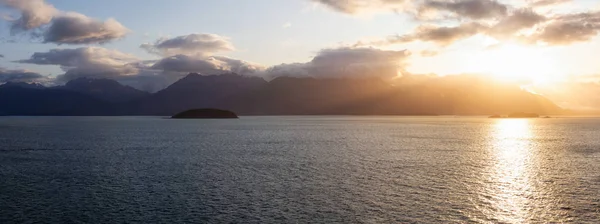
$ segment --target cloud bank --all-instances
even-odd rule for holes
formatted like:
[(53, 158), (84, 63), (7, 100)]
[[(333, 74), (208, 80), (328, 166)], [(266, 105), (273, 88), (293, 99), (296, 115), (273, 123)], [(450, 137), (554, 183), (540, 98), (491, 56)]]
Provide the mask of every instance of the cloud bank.
[(50, 80), (46, 77), (40, 74), (33, 72), (25, 70), (11, 70), (0, 67), (0, 83), (13, 82), (36, 82), (43, 83), (48, 81)]
[(131, 64), (140, 60), (135, 57), (115, 50), (111, 50), (99, 47), (85, 47), (73, 49), (54, 49), (47, 52), (39, 52), (35, 53), (28, 59), (16, 61), (20, 63), (24, 63), (42, 65), (56, 65), (61, 67), (66, 73), (56, 77), (58, 82), (65, 82), (74, 79), (83, 77), (94, 78), (118, 78), (122, 76), (134, 75), (138, 73), (138, 68)]
[(120, 23), (112, 18), (105, 21), (99, 21), (77, 13), (67, 13), (54, 19), (49, 27), (44, 34), (44, 42), (48, 43), (67, 44), (82, 44), (105, 43), (122, 38), (130, 31)]
[(163, 58), (150, 67), (154, 69), (171, 72), (195, 73), (208, 74), (217, 74), (231, 72), (244, 75), (250, 75), (258, 73), (260, 71), (264, 70), (263, 66), (262, 66), (245, 61), (221, 56), (212, 56), (204, 58), (185, 55), (176, 55), (174, 56)]
[(445, 16), (457, 18), (482, 19), (495, 18), (500, 18), (507, 15), (509, 7), (495, 0), (425, 0), (419, 7), (419, 14), (449, 14)]
[(12, 22), (11, 27), (14, 32), (26, 31), (38, 28), (44, 25), (51, 23), (52, 19), (60, 12), (55, 7), (47, 3), (43, 0), (0, 0), (0, 4), (13, 9), (19, 11), (20, 17)]
[(393, 11), (411, 16), (418, 22), (423, 23), (410, 33), (392, 35), (382, 40), (365, 43), (358, 43), (357, 46), (378, 46), (396, 44), (403, 44), (416, 41), (429, 42), (445, 46), (449, 45), (476, 35), (484, 35), (502, 41), (515, 41), (527, 44), (560, 45), (568, 45), (576, 43), (589, 41), (598, 35), (600, 28), (600, 11), (589, 10), (582, 12), (566, 12), (558, 10), (541, 10), (540, 8), (551, 8), (561, 4), (572, 2), (572, 0), (528, 0), (510, 1), (488, 0), (442, 0), (388, 1), (383, 0), (375, 1), (347, 0), (312, 0), (339, 12), (349, 14), (358, 14), (363, 9), (371, 9), (376, 8), (380, 11)]
[(236, 49), (229, 40), (229, 38), (214, 34), (199, 33), (201, 34), (192, 34), (170, 38), (163, 38), (158, 40), (154, 43), (148, 44), (150, 43), (142, 44), (140, 47), (146, 50), (150, 53), (162, 56), (187, 55), (196, 55), (203, 56), (212, 55), (217, 53), (233, 51)]
[(389, 51), (372, 48), (356, 48), (342, 47), (344, 48), (326, 49), (321, 50), (310, 62), (302, 63), (283, 64), (271, 67), (265, 71), (266, 77), (272, 78), (281, 76), (304, 77), (329, 78), (344, 78), (342, 77), (357, 78), (375, 77), (384, 78), (392, 78), (401, 74), (404, 60), (410, 55), (407, 51)]
[(19, 18), (11, 22), (11, 29), (13, 33), (30, 32), (33, 37), (41, 37), (44, 43), (67, 44), (100, 44), (123, 38), (129, 31), (126, 27), (114, 19), (108, 19), (104, 21), (97, 20), (75, 12), (62, 12), (43, 0), (0, 0), (0, 4), (16, 11), (20, 15)]

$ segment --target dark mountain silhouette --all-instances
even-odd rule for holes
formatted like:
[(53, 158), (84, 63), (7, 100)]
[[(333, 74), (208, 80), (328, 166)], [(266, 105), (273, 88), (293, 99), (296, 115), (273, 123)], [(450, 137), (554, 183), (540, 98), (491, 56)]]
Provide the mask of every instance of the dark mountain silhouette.
[(525, 111), (542, 114), (557, 114), (564, 113), (565, 111), (543, 96), (531, 93), (514, 84), (502, 83), (480, 76), (458, 75), (431, 79), (420, 83), (404, 86), (400, 84), (398, 88), (405, 92), (407, 96), (412, 95), (413, 101), (407, 102), (412, 105), (418, 105), (432, 109), (442, 114), (473, 115), (508, 114), (517, 111)]
[(120, 112), (122, 114), (149, 115), (171, 115), (175, 113), (193, 108), (221, 108), (236, 100), (239, 96), (262, 87), (268, 83), (263, 78), (241, 76), (236, 74), (229, 74), (204, 76), (194, 73), (192, 73), (176, 82), (165, 89), (158, 92), (148, 97), (130, 102), (122, 106)]
[[(95, 80), (91, 81), (79, 80), (64, 87), (45, 89), (26, 88), (14, 86), (0, 87), (0, 113), (7, 115), (144, 115), (170, 116), (178, 112), (196, 108), (217, 108), (232, 111), (241, 115), (474, 115), (507, 114), (517, 111), (524, 111), (540, 114), (560, 114), (566, 112), (544, 97), (524, 90), (516, 85), (497, 83), (488, 79), (466, 76), (440, 77), (408, 82), (400, 80), (389, 82), (374, 78), (356, 79), (325, 79), (281, 77), (268, 82), (260, 78), (230, 74), (207, 76), (191, 74), (155, 94), (143, 94), (111, 81)], [(127, 95), (130, 101), (116, 100), (121, 95)]]
[(68, 82), (63, 86), (60, 86), (56, 88), (68, 90), (90, 95), (96, 98), (104, 100), (104, 101), (117, 103), (118, 102), (126, 102), (145, 97), (151, 94), (134, 88), (129, 86), (122, 85), (118, 82), (114, 80), (106, 79), (79, 78)]
[(317, 115), (340, 114), (389, 114), (389, 112), (382, 109), (379, 103), (386, 100), (395, 90), (390, 84), (378, 79), (326, 79), (304, 78), (281, 77), (271, 81), (262, 88), (246, 93), (238, 97), (235, 102), (231, 102), (226, 108), (243, 114), (264, 115)]
[(45, 89), (46, 87), (38, 83), (34, 83), (18, 82), (8, 82), (0, 86), (0, 88), (16, 87), (20, 87), (30, 89)]
[(104, 115), (110, 112), (111, 105), (103, 101), (87, 95), (71, 91), (58, 89), (40, 88), (29, 88), (21, 86), (8, 85), (0, 86), (0, 115), (58, 115), (62, 116), (67, 115)]
[(515, 111), (534, 111), (540, 113), (547, 114), (559, 113), (563, 110), (542, 96), (533, 94), (512, 85), (500, 85), (490, 81), (473, 82), (466, 80), (454, 83), (447, 80), (435, 80), (417, 85), (407, 86), (393, 86), (386, 82), (376, 79), (317, 79), (279, 78), (269, 83), (268, 87), (247, 96), (243, 101), (237, 103), (242, 106), (233, 110), (251, 114), (310, 114), (387, 115), (475, 115), (501, 113), (509, 113)]

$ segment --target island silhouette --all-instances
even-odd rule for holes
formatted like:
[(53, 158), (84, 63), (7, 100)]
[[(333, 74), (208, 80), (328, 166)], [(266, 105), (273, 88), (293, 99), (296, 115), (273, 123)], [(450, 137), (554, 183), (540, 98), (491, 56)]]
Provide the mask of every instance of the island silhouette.
[(237, 119), (238, 117), (235, 113), (230, 111), (211, 108), (206, 108), (202, 109), (193, 109), (184, 111), (176, 114), (177, 115), (172, 116), (173, 119)]

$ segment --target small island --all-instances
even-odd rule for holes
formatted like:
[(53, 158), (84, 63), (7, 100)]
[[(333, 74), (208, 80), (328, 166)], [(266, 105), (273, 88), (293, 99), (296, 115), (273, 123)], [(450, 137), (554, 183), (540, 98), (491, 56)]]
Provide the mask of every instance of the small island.
[(171, 118), (176, 119), (237, 119), (238, 117), (235, 113), (230, 111), (217, 109), (191, 109), (193, 110), (188, 110), (177, 114), (171, 117)]
[(540, 117), (539, 114), (531, 113), (517, 112), (519, 113), (513, 113), (508, 115), (508, 118), (538, 118)]

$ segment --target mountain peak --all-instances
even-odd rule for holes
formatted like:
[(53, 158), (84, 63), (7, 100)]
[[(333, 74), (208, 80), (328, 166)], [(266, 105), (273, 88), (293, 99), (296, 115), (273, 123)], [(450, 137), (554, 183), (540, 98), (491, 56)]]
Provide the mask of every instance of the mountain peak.
[(143, 97), (150, 94), (139, 90), (132, 87), (121, 84), (115, 80), (110, 79), (106, 79), (84, 78), (86, 77), (72, 80), (68, 82), (61, 88), (94, 96), (101, 99), (111, 102), (124, 102)]
[(253, 77), (245, 76), (234, 73), (227, 73), (215, 75), (202, 75), (198, 73), (191, 73), (171, 85), (172, 86), (189, 86), (191, 87), (205, 83), (208, 84), (216, 82), (221, 83), (232, 83), (253, 82), (266, 82), (265, 80), (259, 77)]
[(6, 83), (0, 86), (1, 87), (18, 87), (30, 89), (45, 89), (46, 87), (38, 83), (17, 82), (6, 82)]
[(184, 80), (186, 78), (194, 78), (200, 77), (204, 76), (198, 73), (189, 73), (185, 78), (184, 76)]
[(111, 86), (113, 87), (118, 86), (122, 86), (121, 84), (114, 80), (108, 79), (101, 79), (82, 77), (84, 78), (80, 78), (71, 80), (65, 84), (66, 87), (73, 88), (79, 88), (83, 87), (84, 88), (88, 88), (92, 86)]

